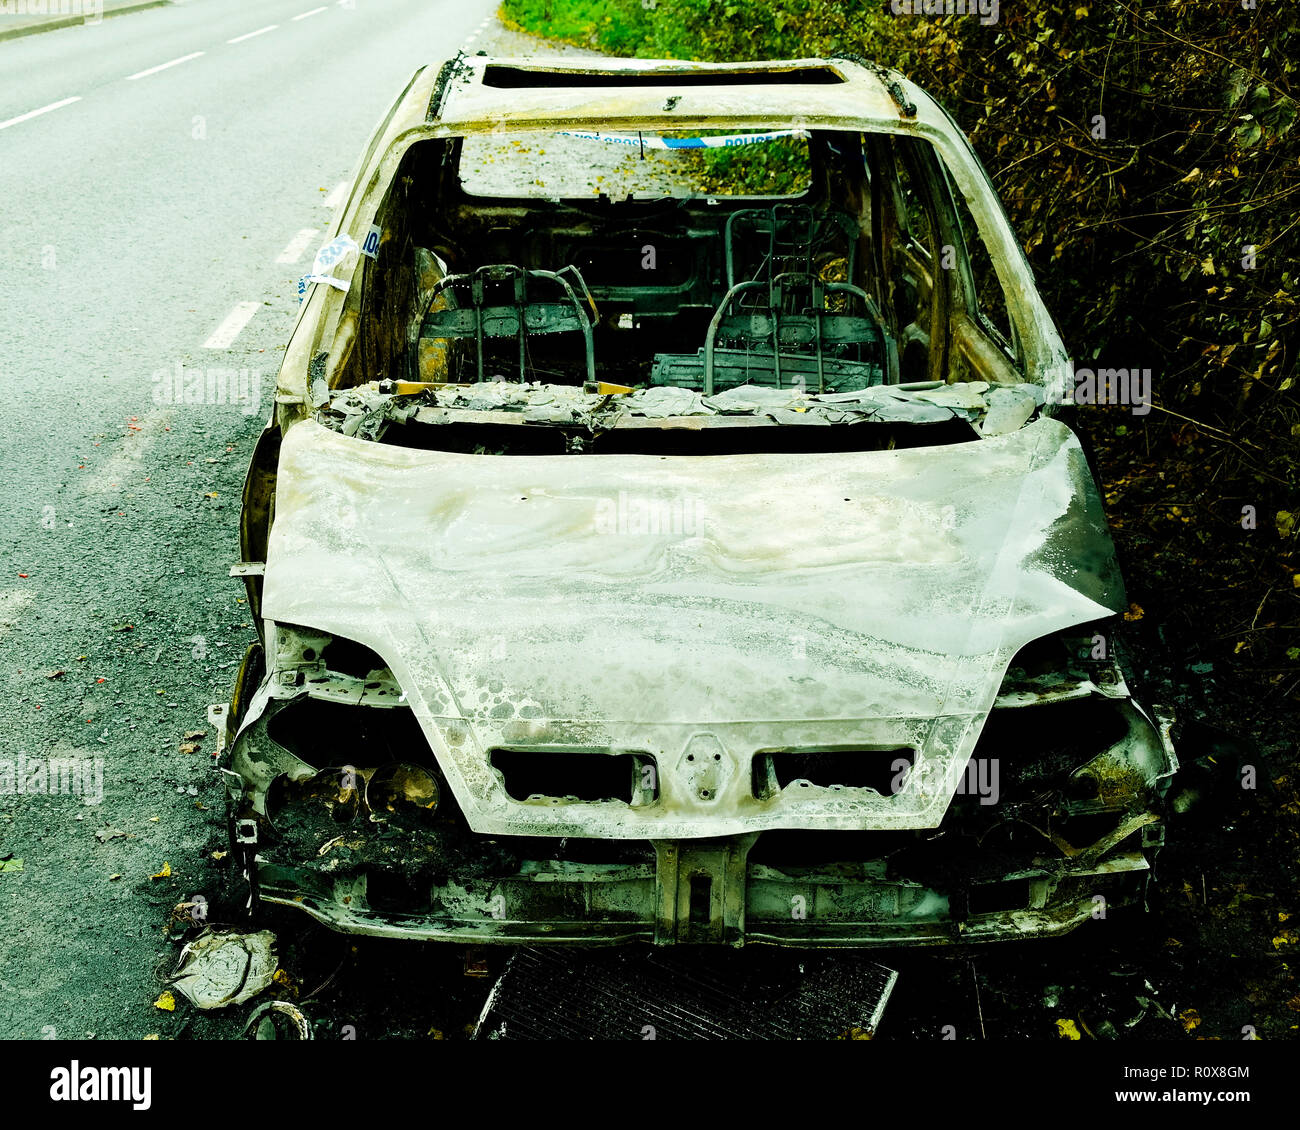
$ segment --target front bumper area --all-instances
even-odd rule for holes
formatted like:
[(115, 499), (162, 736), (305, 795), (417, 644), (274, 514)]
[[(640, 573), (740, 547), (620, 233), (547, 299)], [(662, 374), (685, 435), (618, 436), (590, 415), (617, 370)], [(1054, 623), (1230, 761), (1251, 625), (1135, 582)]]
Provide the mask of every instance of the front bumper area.
[[(563, 863), (531, 863), (512, 876), (421, 886), (400, 882), (402, 899), (391, 882), (374, 884), (374, 872), (334, 876), (259, 860), (256, 865), (259, 896), (265, 902), (300, 909), (335, 930), (373, 936), (472, 943), (616, 944), (625, 942), (767, 944), (807, 947), (873, 947), (987, 942), (1058, 935), (1139, 898), (1150, 866), (1141, 852), (1117, 852), (1097, 863), (1047, 872), (1015, 873), (973, 888), (976, 901), (999, 906), (957, 918), (950, 894), (918, 883), (870, 876), (843, 876), (824, 871), (789, 874), (761, 864), (748, 865), (738, 891), (715, 891), (706, 874), (687, 863), (684, 885), (680, 845), (659, 845), (658, 866)], [(709, 855), (734, 855), (734, 848), (712, 848)], [(697, 847), (683, 853), (698, 859)]]
[[(1155, 853), (1163, 842), (1162, 799), (1177, 764), (1170, 738), (1171, 718), (1142, 712), (1115, 678), (1044, 683), (1017, 665), (982, 733), (962, 784), (938, 827), (840, 829), (817, 817), (815, 763), (802, 763), (791, 779), (765, 755), (755, 757), (751, 780), (756, 807), (773, 788), (810, 796), (806, 817), (799, 826), (704, 837), (568, 835), (501, 834), (471, 830), (398, 689), (378, 671), (358, 690), (329, 674), (302, 685), (268, 677), (224, 760), (234, 856), (261, 902), (296, 908), (340, 932), (468, 943), (787, 945), (861, 948), (998, 941), (1057, 935), (1143, 898)], [(529, 805), (563, 807), (582, 780), (557, 785), (554, 797), (533, 793), (534, 783), (521, 786)], [(646, 767), (633, 759), (626, 770), (639, 782)], [(224, 707), (212, 716), (225, 744)], [(351, 755), (370, 768), (341, 764)], [(835, 795), (834, 775), (820, 789)]]

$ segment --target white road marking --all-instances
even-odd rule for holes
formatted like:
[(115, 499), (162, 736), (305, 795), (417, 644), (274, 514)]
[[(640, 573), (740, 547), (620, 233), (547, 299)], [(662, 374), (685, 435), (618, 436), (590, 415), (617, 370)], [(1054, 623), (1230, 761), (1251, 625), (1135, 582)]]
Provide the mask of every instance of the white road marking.
[(314, 238), (319, 235), (319, 229), (302, 229), (296, 234), (275, 261), (280, 264), (292, 264), (298, 262)]
[(82, 491), (93, 496), (103, 495), (122, 490), (143, 464), (143, 457), (155, 438), (171, 423), (172, 410), (155, 408), (142, 416), (98, 467), (92, 469), (82, 481)]
[(198, 51), (162, 64), (127, 76), (126, 81), (131, 81), (146, 77), (199, 57), (206, 53), (202, 51)]
[(237, 44), (249, 39), (277, 29), (279, 25), (269, 25), (260, 29), (239, 36), (231, 39), (227, 40), (227, 44)]
[(81, 96), (74, 96), (12, 118), (0, 123), (1, 130), (81, 100)]
[(292, 17), (292, 21), (299, 21), (328, 10), (326, 6), (322, 6)]
[(262, 303), (254, 302), (240, 302), (204, 343), (204, 348), (225, 350), (229, 348), (260, 307)]
[(344, 198), (347, 188), (347, 182), (342, 182), (333, 189), (322, 202), (324, 207), (332, 209), (337, 208)]

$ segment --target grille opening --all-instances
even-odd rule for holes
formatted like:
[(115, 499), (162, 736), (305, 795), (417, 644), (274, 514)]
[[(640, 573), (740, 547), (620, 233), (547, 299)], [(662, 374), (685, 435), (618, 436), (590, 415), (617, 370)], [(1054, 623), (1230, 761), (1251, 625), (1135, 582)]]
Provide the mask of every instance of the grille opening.
[(1015, 879), (991, 883), (975, 884), (970, 888), (968, 898), (969, 913), (973, 915), (1023, 909), (1029, 906), (1030, 894), (1029, 879)]
[(776, 86), (833, 85), (848, 81), (837, 69), (828, 66), (791, 68), (787, 69), (662, 71), (636, 72), (609, 72), (548, 69), (493, 64), (484, 68), (482, 85), (498, 89), (676, 88), (685, 87)]
[(557, 803), (566, 800), (589, 801), (618, 801), (630, 805), (649, 804), (658, 797), (658, 779), (654, 758), (647, 754), (543, 749), (493, 749), (490, 756), (490, 763), (500, 776), (507, 793), (513, 800), (547, 799)]
[(698, 926), (708, 925), (710, 919), (710, 912), (712, 877), (706, 874), (697, 874), (690, 877), (690, 893), (689, 914), (690, 924)]
[(267, 721), (268, 737), (315, 769), (338, 765), (380, 765), (394, 761), (410, 762), (431, 768), (435, 765), (428, 743), (409, 707), (375, 708), (304, 697), (291, 702)]
[(887, 797), (898, 791), (915, 761), (915, 752), (907, 748), (891, 749), (860, 749), (779, 751), (756, 754), (752, 763), (752, 786), (755, 797), (765, 799), (789, 788), (800, 789), (810, 785), (834, 789), (867, 788)]

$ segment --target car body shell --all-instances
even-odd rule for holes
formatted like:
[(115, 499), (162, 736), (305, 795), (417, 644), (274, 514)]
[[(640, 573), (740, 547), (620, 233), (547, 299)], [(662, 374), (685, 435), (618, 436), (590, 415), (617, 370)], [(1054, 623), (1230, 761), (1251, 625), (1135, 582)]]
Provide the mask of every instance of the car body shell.
[[(872, 946), (1000, 939), (1058, 934), (1139, 895), (1160, 839), (1161, 799), (1177, 766), (1166, 717), (1134, 703), (1115, 662), (1107, 625), (1127, 607), (1098, 493), (1080, 443), (1061, 410), (1073, 369), (984, 170), (946, 112), (904, 77), (854, 59), (701, 66), (668, 61), (500, 60), (478, 57), (419, 71), (374, 133), (329, 233), (364, 245), (412, 147), (432, 140), (550, 130), (751, 130), (777, 127), (923, 138), (937, 153), (987, 247), (1012, 320), (1017, 378), (1035, 397), (1031, 422), (972, 443), (844, 452), (499, 457), (372, 442), (323, 425), (364, 331), (359, 283), (310, 286), (278, 376), (275, 413), (254, 457), (243, 501), (241, 572), (262, 630), (264, 659), (247, 664), (233, 702), (216, 708), (238, 857), (259, 898), (300, 908), (341, 931), (462, 941), (651, 942)], [(627, 796), (585, 795), (581, 784), (532, 787), (547, 765), (601, 779), (614, 764), (631, 773)], [(628, 499), (689, 500), (696, 512), (626, 535)], [(445, 822), (404, 825), (392, 814), (413, 798)], [(296, 805), (320, 818), (286, 832)], [(1054, 648), (1055, 660), (1020, 661), (1037, 647)], [(493, 74), (536, 83), (526, 96)], [(785, 81), (829, 69), (836, 81)], [(381, 761), (405, 765), (399, 788)], [(966, 342), (977, 363), (989, 347)]]

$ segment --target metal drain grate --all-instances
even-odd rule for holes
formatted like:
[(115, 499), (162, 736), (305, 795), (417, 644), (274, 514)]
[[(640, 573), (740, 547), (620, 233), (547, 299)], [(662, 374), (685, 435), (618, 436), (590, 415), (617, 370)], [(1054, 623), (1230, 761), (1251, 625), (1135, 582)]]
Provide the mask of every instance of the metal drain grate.
[(478, 1039), (595, 1040), (696, 1039), (798, 1040), (869, 1038), (876, 1032), (898, 973), (854, 954), (793, 954), (759, 951), (667, 950), (582, 950), (547, 947), (516, 950), (488, 998), (474, 1036)]

